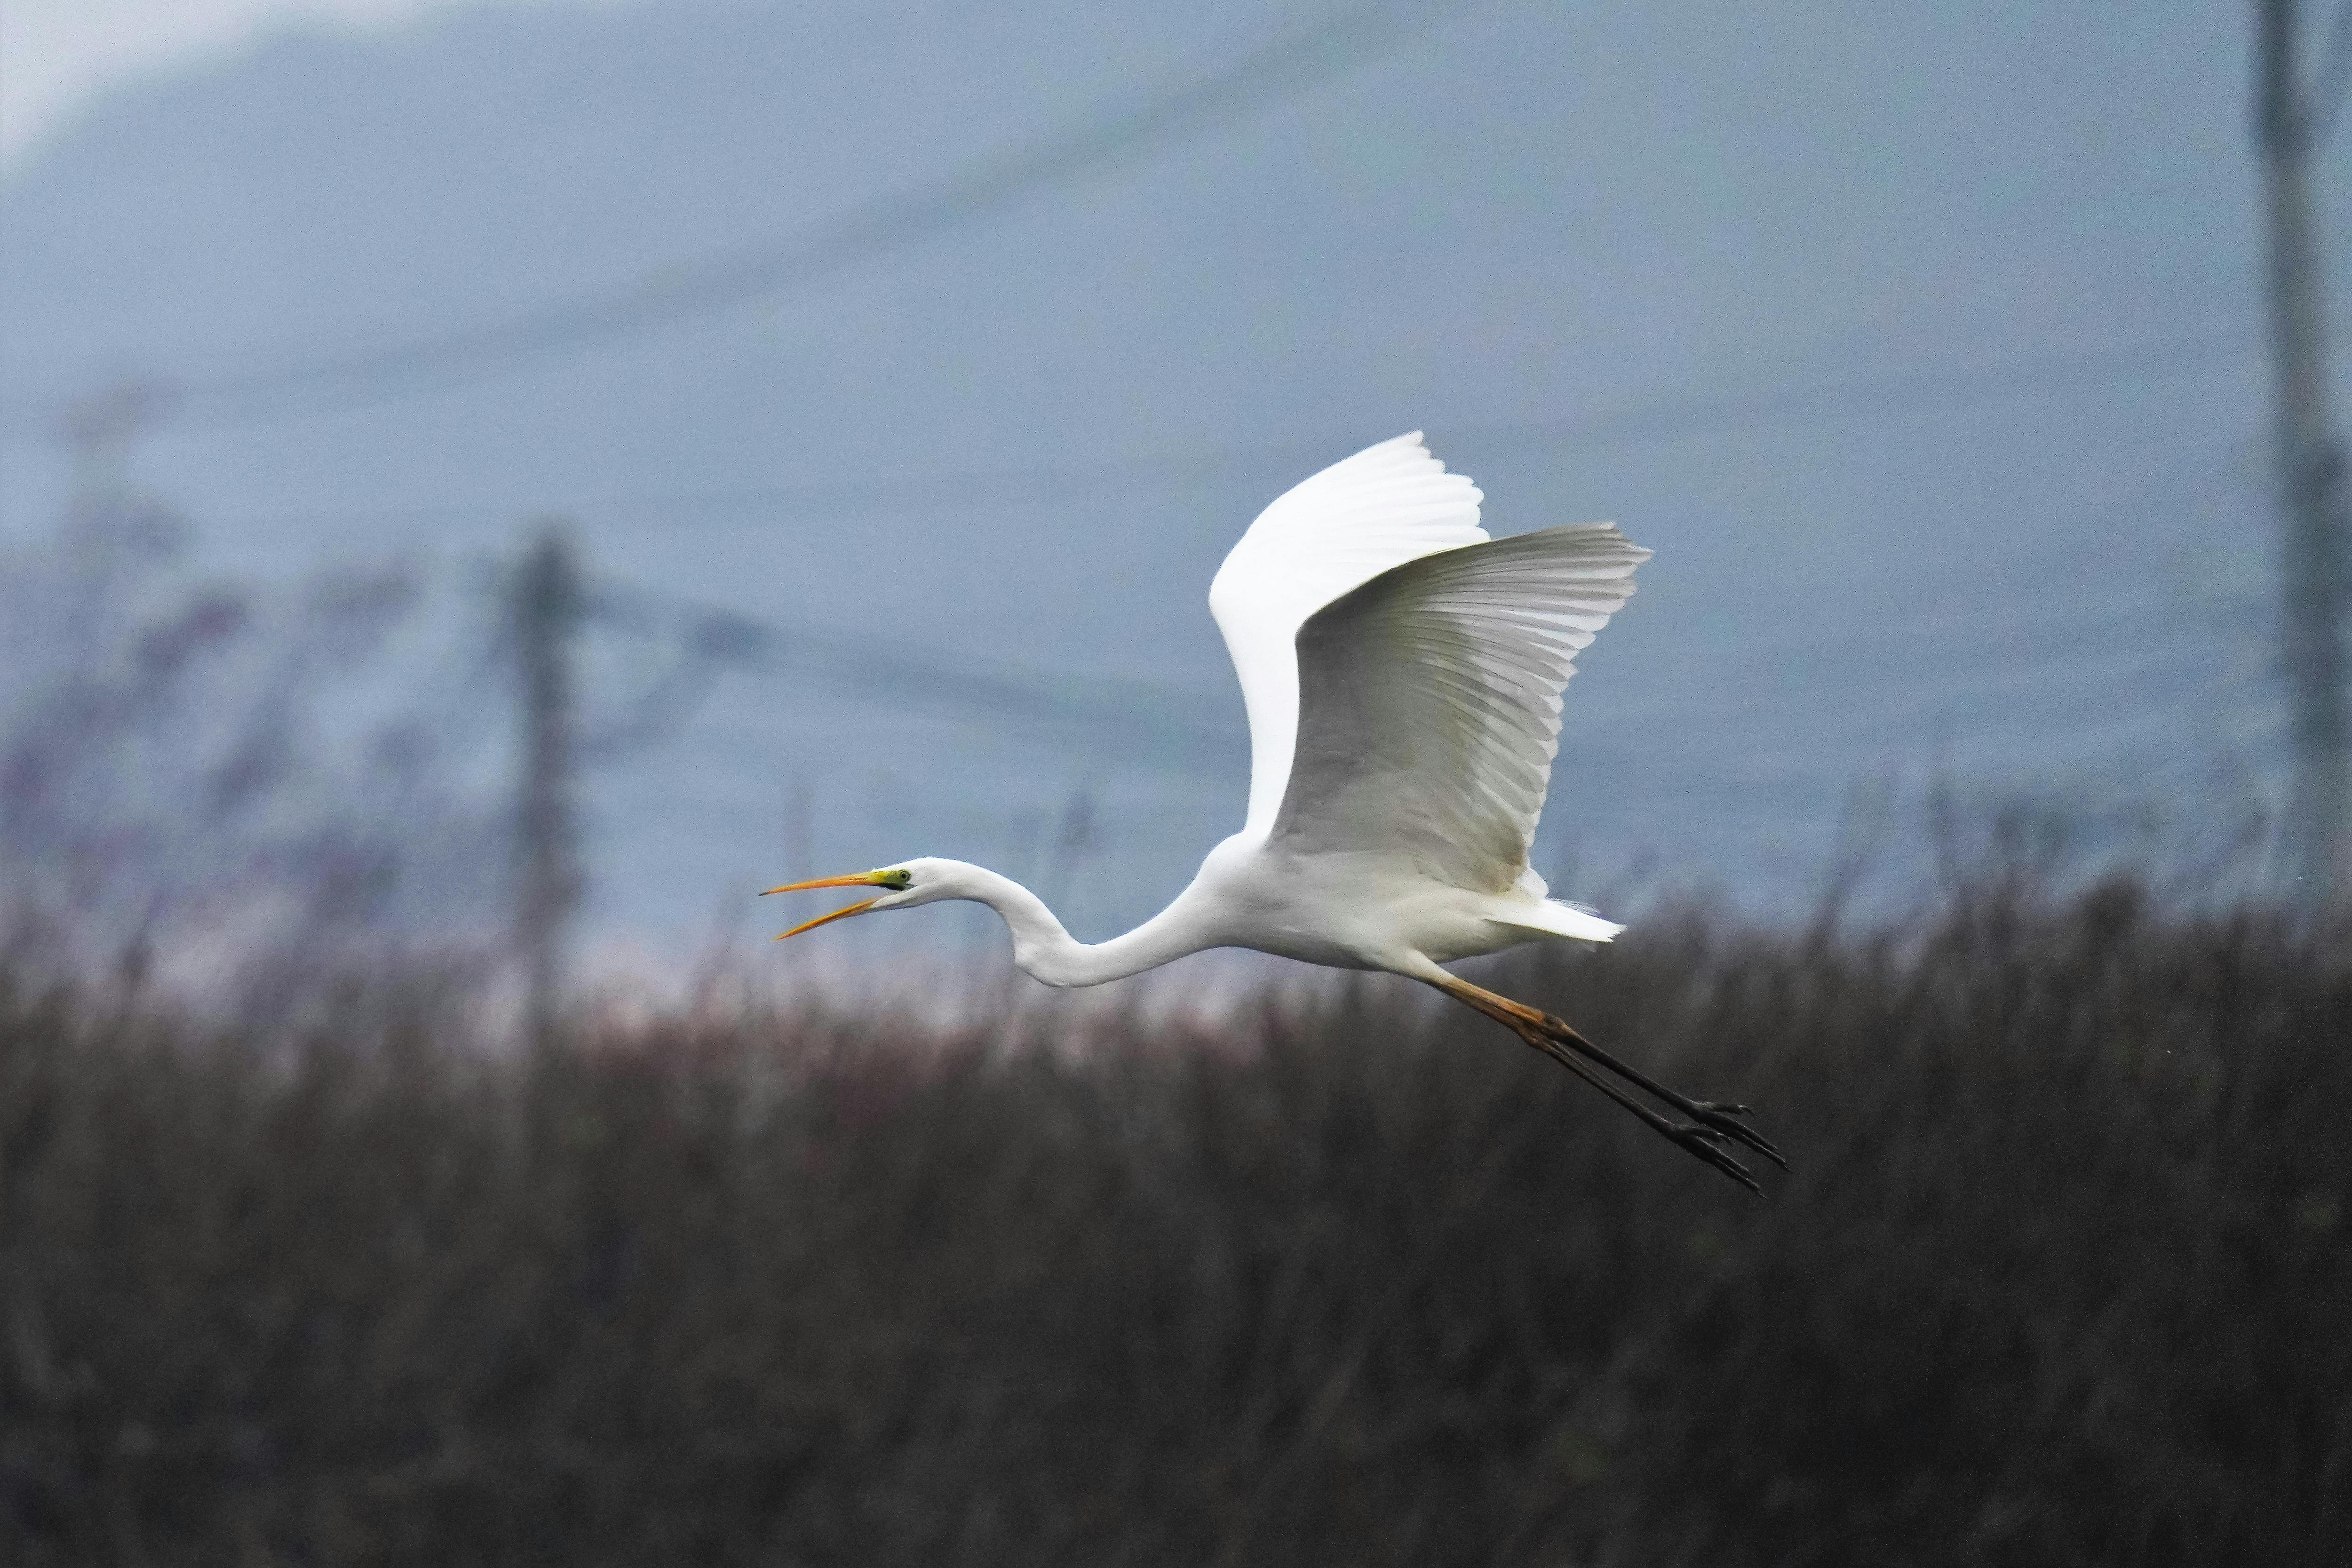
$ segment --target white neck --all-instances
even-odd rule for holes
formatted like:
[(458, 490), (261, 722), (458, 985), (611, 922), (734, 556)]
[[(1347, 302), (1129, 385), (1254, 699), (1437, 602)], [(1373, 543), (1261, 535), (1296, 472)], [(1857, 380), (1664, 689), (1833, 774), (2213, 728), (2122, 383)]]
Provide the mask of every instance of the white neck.
[(1015, 965), (1034, 978), (1057, 988), (1091, 985), (1138, 973), (1217, 943), (1192, 915), (1182, 897), (1137, 929), (1098, 945), (1077, 942), (1040, 899), (1021, 884), (983, 868), (967, 867), (955, 896), (989, 905), (1002, 916), (1012, 935)]

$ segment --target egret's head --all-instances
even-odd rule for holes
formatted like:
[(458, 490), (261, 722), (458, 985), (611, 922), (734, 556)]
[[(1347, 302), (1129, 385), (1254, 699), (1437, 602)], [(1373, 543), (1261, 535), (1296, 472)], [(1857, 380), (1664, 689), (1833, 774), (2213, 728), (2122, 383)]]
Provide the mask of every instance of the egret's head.
[(958, 873), (967, 868), (959, 862), (920, 858), (874, 870), (791, 884), (765, 889), (762, 895), (837, 888), (880, 889), (878, 895), (811, 920), (779, 935), (779, 942), (833, 921), (869, 912), (903, 908), (964, 896)]

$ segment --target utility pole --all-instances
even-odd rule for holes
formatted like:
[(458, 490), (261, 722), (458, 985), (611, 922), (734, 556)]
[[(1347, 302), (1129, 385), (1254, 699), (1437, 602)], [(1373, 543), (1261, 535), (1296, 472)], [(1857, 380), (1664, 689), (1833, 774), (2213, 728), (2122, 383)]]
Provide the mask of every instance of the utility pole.
[(2294, 775), (2285, 827), (2302, 902), (2318, 908), (2352, 889), (2352, 721), (2347, 721), (2344, 622), (2347, 596), (2345, 453), (2331, 433), (2326, 405), (2325, 311), (2310, 198), (2309, 172), (2321, 122), (2305, 89), (2297, 59), (2298, 21), (2295, 0), (2256, 0), (2255, 130), (2263, 163), (2269, 257), (2267, 279), (2275, 397), (2277, 470), (2286, 516), (2282, 560), (2282, 659), (2291, 691)]
[(533, 1051), (551, 1049), (562, 1000), (564, 952), (568, 927), (583, 887), (577, 863), (573, 795), (576, 742), (572, 659), (573, 637), (583, 608), (579, 572), (572, 546), (560, 522), (547, 520), (515, 578), (512, 606), (520, 676), (522, 763), (517, 822), (518, 889), (515, 935), (527, 984), (527, 1028)]

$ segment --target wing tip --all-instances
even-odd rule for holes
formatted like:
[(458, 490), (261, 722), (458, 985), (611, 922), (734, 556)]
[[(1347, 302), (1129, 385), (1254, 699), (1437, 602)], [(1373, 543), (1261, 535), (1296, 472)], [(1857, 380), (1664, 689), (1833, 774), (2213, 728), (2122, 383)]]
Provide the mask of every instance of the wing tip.
[(1415, 429), (1372, 444), (1328, 467), (1320, 472), (1378, 466), (1385, 460), (1399, 460), (1404, 463), (1433, 465), (1440, 472), (1445, 471), (1444, 463), (1429, 450), (1423, 431)]

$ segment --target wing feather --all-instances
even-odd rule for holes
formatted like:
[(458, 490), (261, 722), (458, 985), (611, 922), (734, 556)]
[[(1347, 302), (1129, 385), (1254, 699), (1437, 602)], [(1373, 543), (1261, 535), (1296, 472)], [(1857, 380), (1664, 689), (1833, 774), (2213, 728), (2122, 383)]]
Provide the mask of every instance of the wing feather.
[(1406, 858), (1423, 873), (1453, 885), (1499, 894), (1517, 884), (1542, 893), (1526, 863), (1558, 748), (1563, 690), (1580, 652), (1632, 593), (1634, 568), (1650, 554), (1606, 523), (1561, 527), (1423, 554), (1370, 578), (1312, 613), (1296, 635), (1296, 747), (1272, 836), (1304, 853), (1376, 853)]
[(1251, 786), (1245, 831), (1269, 832), (1282, 801), (1293, 758), (1299, 707), (1297, 637), (1307, 618), (1333, 600), (1403, 562), (1487, 540), (1478, 521), (1481, 493), (1466, 477), (1446, 472), (1413, 432), (1373, 446), (1305, 479), (1265, 508), (1227, 556), (1212, 584), (1209, 601), (1243, 687), (1252, 741)]

